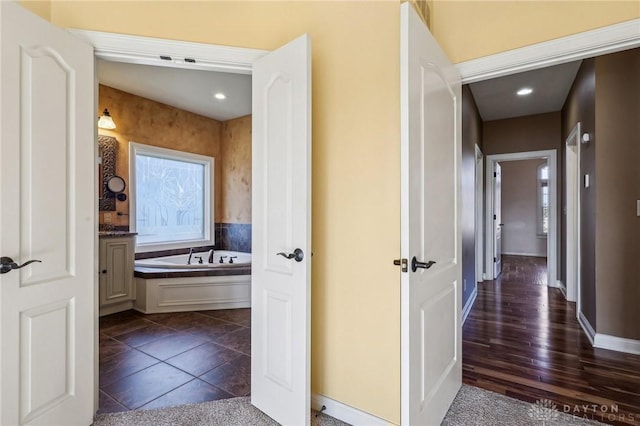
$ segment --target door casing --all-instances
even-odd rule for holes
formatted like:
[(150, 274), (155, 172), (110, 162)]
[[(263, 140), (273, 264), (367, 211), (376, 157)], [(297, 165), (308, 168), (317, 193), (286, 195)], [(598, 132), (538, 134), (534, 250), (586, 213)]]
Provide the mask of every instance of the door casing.
[(545, 158), (548, 162), (549, 168), (550, 230), (547, 239), (547, 281), (549, 286), (558, 287), (557, 276), (557, 266), (558, 258), (557, 251), (558, 213), (557, 190), (557, 150), (542, 150), (516, 153), (490, 155), (486, 156), (486, 178), (485, 195), (486, 199), (485, 212), (486, 245), (485, 250), (485, 269), (486, 279), (490, 280), (494, 279), (493, 255), (494, 251), (495, 231), (493, 224), (493, 193), (494, 179), (493, 174), (494, 164), (498, 162)]
[[(271, 51), (185, 42), (151, 38), (72, 29), (71, 33), (94, 46), (94, 57), (111, 61), (177, 68), (246, 74), (252, 74), (253, 63)], [(195, 64), (189, 63), (176, 59), (169, 61), (159, 59), (160, 55), (176, 58), (182, 58), (188, 53), (189, 57), (195, 59)], [(96, 362), (95, 375), (95, 382), (97, 387), (99, 373)], [(98, 408), (97, 396), (99, 391), (96, 387), (96, 398), (95, 407)]]
[(580, 213), (581, 206), (580, 201), (580, 192), (582, 184), (580, 168), (581, 126), (579, 121), (572, 130), (565, 142), (565, 162), (566, 180), (565, 184), (566, 204), (566, 263), (565, 267), (566, 279), (566, 292), (567, 300), (576, 302), (576, 316), (579, 318), (581, 312), (580, 277)]

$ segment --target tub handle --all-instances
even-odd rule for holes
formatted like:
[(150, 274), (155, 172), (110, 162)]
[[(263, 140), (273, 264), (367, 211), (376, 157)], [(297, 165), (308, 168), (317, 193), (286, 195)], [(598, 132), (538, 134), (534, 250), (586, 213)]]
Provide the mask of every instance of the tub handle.
[(293, 259), (297, 262), (301, 262), (302, 261), (304, 257), (304, 253), (303, 252), (300, 248), (296, 248), (293, 253), (289, 253), (281, 252), (277, 253), (277, 255), (281, 255), (287, 259)]

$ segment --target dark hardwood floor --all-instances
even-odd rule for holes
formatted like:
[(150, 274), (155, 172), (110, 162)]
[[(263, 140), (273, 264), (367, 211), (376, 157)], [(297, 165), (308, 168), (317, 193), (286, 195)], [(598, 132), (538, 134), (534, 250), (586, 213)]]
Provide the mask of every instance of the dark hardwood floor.
[(182, 404), (202, 402), (248, 395), (250, 391), (251, 331), (251, 309), (246, 309), (222, 310), (145, 315), (134, 311), (127, 311), (100, 318), (99, 365), (99, 413), (105, 413), (136, 409), (160, 408)]
[(559, 289), (546, 287), (546, 258), (502, 256), (503, 272), (497, 280), (479, 283), (476, 301), (463, 327), (463, 379), (465, 383), (529, 402), (548, 400), (562, 412), (611, 424), (640, 425), (640, 356), (593, 348), (576, 320), (575, 304), (567, 302)]

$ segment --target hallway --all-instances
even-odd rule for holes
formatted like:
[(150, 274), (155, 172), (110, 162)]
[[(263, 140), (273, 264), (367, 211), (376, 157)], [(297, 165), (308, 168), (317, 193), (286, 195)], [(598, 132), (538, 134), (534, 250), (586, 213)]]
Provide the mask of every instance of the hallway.
[(476, 301), (463, 327), (463, 382), (532, 403), (545, 399), (554, 403), (559, 411), (611, 424), (640, 425), (640, 356), (593, 348), (576, 319), (574, 303), (567, 303), (560, 289), (546, 287), (546, 258), (502, 256), (503, 272), (497, 280), (479, 283)]

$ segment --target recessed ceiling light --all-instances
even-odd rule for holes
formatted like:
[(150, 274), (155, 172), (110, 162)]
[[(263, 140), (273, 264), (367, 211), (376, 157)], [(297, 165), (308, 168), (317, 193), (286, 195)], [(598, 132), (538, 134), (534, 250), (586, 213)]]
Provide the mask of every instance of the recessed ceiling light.
[(214, 96), (217, 99), (222, 100), (226, 99), (226, 95), (223, 93), (217, 92), (219, 93), (215, 93)]
[(521, 96), (525, 96), (530, 94), (534, 91), (530, 88), (521, 88), (521, 89), (517, 91), (517, 95)]

